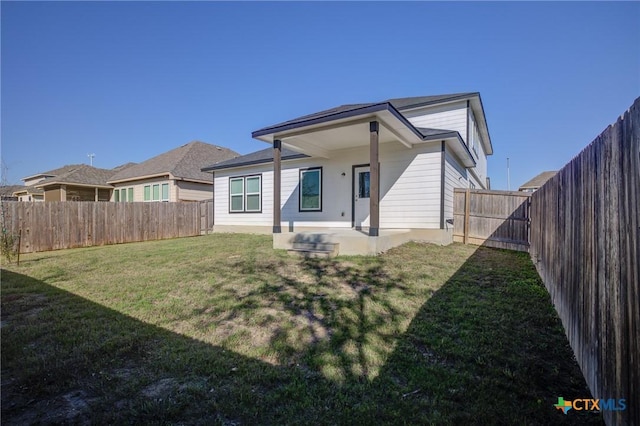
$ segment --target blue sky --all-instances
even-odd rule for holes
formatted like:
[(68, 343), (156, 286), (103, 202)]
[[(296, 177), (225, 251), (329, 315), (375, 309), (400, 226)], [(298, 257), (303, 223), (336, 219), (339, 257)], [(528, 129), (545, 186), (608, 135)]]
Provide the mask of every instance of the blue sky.
[(562, 167), (632, 104), (640, 94), (640, 2), (445, 3), (425, 2), (276, 3), (170, 2), (1, 2), (1, 151), (8, 183), (20, 183), (21, 177), (73, 163), (89, 163), (87, 153), (95, 153), (94, 166), (108, 168), (130, 161), (139, 162), (195, 139), (223, 145), (245, 154), (268, 146), (250, 137), (253, 130), (333, 106), (402, 97), (476, 91), (481, 93), (495, 154), (489, 158), (489, 174), (494, 189), (507, 189), (506, 157), (510, 157), (512, 190), (539, 172)]

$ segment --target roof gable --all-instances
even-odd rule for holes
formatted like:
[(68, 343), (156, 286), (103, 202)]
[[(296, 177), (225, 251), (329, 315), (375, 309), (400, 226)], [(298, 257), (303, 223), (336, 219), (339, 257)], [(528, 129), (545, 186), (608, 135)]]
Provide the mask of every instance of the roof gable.
[(519, 187), (520, 190), (524, 189), (535, 188), (539, 188), (550, 179), (557, 174), (557, 171), (544, 171), (534, 177)]
[(97, 168), (92, 166), (81, 164), (83, 165), (71, 166), (66, 166), (58, 170), (64, 170), (64, 172), (45, 179), (34, 185), (36, 187), (43, 187), (55, 184), (75, 184), (95, 186), (109, 186), (106, 181), (114, 174), (114, 170)]

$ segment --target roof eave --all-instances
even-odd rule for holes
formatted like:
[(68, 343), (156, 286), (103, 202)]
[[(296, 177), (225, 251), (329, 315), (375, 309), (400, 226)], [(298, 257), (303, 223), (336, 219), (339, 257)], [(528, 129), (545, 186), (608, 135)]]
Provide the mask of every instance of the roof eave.
[(272, 142), (278, 134), (300, 128), (313, 126), (339, 120), (343, 120), (360, 116), (386, 111), (392, 114), (414, 133), (417, 137), (422, 138), (420, 133), (389, 101), (375, 104), (356, 108), (336, 113), (277, 126), (272, 126), (252, 132), (252, 137), (265, 142)]
[(476, 96), (479, 96), (479, 92), (469, 92), (471, 93), (466, 93), (446, 98), (406, 105), (402, 107), (398, 108), (398, 110), (404, 110), (418, 108), (432, 105), (448, 103), (462, 100), (469, 99)]
[[(235, 168), (239, 168), (253, 165), (264, 164), (268, 164), (273, 162), (273, 158), (269, 159), (265, 159), (255, 160), (241, 163), (226, 165), (216, 165), (208, 167), (201, 169), (201, 171), (209, 173), (213, 173), (217, 170), (222, 170)], [(304, 158), (308, 158), (309, 156), (301, 153), (301, 154), (292, 155), (281, 159), (282, 162)]]
[(454, 153), (458, 156), (465, 168), (472, 168), (476, 166), (476, 162), (458, 131), (452, 131), (450, 132), (426, 136), (423, 138), (424, 142), (441, 140), (450, 142), (449, 146), (451, 146)]
[(129, 178), (125, 178), (114, 180), (108, 180), (107, 183), (111, 184), (115, 184), (134, 181), (143, 180), (161, 177), (167, 176), (170, 180), (171, 179), (173, 178), (170, 172), (166, 171), (168, 172), (163, 172), (154, 174), (138, 176), (131, 177)]
[(82, 187), (86, 187), (104, 189), (114, 189), (111, 185), (94, 184), (82, 183), (66, 181), (54, 181), (51, 182), (44, 183), (32, 185), (36, 188), (40, 188), (44, 189), (47, 187), (55, 185), (64, 185)]

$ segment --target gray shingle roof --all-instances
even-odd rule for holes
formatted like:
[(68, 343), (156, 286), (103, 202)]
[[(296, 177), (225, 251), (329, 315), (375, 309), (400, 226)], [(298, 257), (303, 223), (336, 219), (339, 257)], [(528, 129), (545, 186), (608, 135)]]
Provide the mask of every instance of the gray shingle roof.
[(238, 157), (238, 153), (225, 147), (217, 146), (198, 141), (194, 141), (177, 148), (120, 171), (110, 178), (109, 182), (136, 180), (146, 176), (150, 176), (171, 173), (174, 177), (191, 180), (210, 181), (211, 177), (209, 173), (202, 172), (201, 168), (227, 160)]
[(380, 104), (388, 103), (392, 105), (395, 109), (400, 110), (423, 106), (441, 102), (452, 101), (458, 99), (464, 99), (469, 97), (478, 95), (478, 92), (461, 93), (440, 95), (429, 96), (398, 98), (390, 99), (380, 102), (353, 104), (347, 104), (300, 117), (273, 125), (262, 128), (253, 132), (255, 134), (263, 133), (272, 129), (276, 129), (284, 126), (288, 126), (308, 121), (332, 116), (369, 107)]
[(519, 190), (528, 189), (536, 189), (540, 187), (550, 179), (557, 174), (557, 171), (544, 171), (525, 183), (519, 187)]
[(17, 191), (22, 191), (26, 189), (27, 187), (23, 185), (4, 185), (0, 186), (0, 196), (13, 196), (13, 193)]
[(33, 186), (42, 187), (54, 184), (75, 184), (108, 187), (107, 181), (114, 173), (114, 171), (109, 169), (102, 169), (82, 164), (80, 165), (64, 166), (63, 168), (57, 169), (54, 171), (64, 170), (64, 172), (56, 174), (55, 176), (47, 178)]
[[(202, 171), (212, 171), (229, 168), (273, 162), (273, 148), (269, 148), (217, 163), (203, 168)], [(282, 148), (281, 157), (282, 160), (289, 160), (297, 158), (301, 158), (310, 157), (307, 155), (284, 148)]]

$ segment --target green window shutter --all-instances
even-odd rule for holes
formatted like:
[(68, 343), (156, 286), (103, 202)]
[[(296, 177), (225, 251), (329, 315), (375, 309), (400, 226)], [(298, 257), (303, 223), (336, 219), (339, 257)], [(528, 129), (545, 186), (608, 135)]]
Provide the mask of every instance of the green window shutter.
[(146, 185), (145, 187), (144, 185), (144, 201), (150, 201), (151, 199), (151, 187), (150, 185)]

